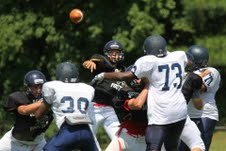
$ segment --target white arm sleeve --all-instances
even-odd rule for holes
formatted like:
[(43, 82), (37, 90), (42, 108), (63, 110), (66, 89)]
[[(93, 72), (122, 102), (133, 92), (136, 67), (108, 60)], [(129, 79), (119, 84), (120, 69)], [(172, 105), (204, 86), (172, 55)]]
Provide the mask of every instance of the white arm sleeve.
[(44, 83), (42, 91), (44, 99), (48, 104), (52, 104), (52, 103), (55, 98), (55, 93), (54, 89), (52, 89), (45, 84)]

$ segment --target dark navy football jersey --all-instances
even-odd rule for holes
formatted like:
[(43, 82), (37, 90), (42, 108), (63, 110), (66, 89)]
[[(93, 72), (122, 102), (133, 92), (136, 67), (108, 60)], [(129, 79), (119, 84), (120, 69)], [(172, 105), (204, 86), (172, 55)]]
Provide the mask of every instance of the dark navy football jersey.
[(124, 88), (120, 90), (114, 98), (113, 101), (115, 110), (120, 122), (120, 123), (126, 120), (130, 120), (136, 123), (140, 123), (139, 122), (147, 124), (147, 106), (146, 102), (141, 110), (129, 110), (125, 108), (125, 101), (133, 98), (137, 97), (139, 93), (128, 87), (124, 87)]
[(5, 111), (9, 112), (13, 112), (15, 116), (15, 120), (14, 127), (12, 133), (15, 138), (19, 140), (28, 141), (33, 141), (36, 137), (38, 135), (45, 131), (49, 126), (53, 118), (52, 113), (50, 112), (46, 114), (43, 118), (39, 120), (35, 118), (36, 117), (32, 114), (28, 115), (22, 115), (18, 113), (17, 108), (21, 105), (28, 105), (38, 100), (31, 96), (26, 94), (26, 92), (21, 92), (17, 91), (19, 92), (15, 92), (9, 95), (8, 100), (5, 102), (4, 107)]
[[(95, 93), (94, 102), (101, 104), (108, 105), (112, 106), (112, 100), (113, 98), (119, 90), (125, 86), (125, 82), (124, 81), (120, 81), (104, 79), (104, 80), (96, 82), (96, 83), (92, 85), (95, 89)], [(92, 76), (94, 76), (100, 73), (105, 72), (118, 72), (126, 70), (124, 69), (126, 68), (119, 63), (115, 65), (114, 65), (105, 57), (101, 55), (97, 54), (96, 54), (92, 56), (90, 60), (96, 63), (96, 71), (95, 69)]]
[(192, 72), (190, 74), (189, 72), (182, 87), (182, 92), (187, 102), (191, 99), (193, 95), (195, 90), (197, 90), (201, 89), (203, 82), (202, 83), (202, 78), (198, 75)]
[(90, 60), (94, 62), (95, 62), (96, 66), (96, 70), (93, 71), (92, 75), (93, 77), (98, 74), (104, 72), (115, 72), (124, 71), (125, 69), (125, 67), (124, 66), (120, 64), (120, 62), (114, 65), (104, 56), (99, 54), (94, 54), (91, 58)]

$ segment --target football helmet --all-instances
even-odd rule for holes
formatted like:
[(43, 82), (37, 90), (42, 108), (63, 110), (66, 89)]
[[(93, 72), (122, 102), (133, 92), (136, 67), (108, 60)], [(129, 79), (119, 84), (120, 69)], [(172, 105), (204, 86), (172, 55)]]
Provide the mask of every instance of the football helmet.
[(30, 86), (38, 84), (44, 84), (46, 82), (46, 78), (44, 74), (41, 72), (37, 70), (32, 70), (28, 72), (27, 72), (25, 76), (24, 77), (24, 85), (26, 86)]
[(193, 61), (192, 70), (196, 70), (200, 68), (204, 68), (207, 67), (208, 62), (209, 58), (209, 56), (207, 48), (206, 48), (202, 46), (196, 45), (192, 45), (194, 46), (189, 47), (187, 53), (191, 54), (193, 57)]
[(158, 57), (164, 57), (167, 53), (167, 48), (166, 50), (167, 43), (165, 39), (163, 37), (159, 35), (152, 35), (154, 36), (150, 36), (145, 39), (143, 46), (144, 50), (144, 54), (147, 55), (154, 55)]
[(62, 81), (66, 83), (73, 83), (78, 81), (79, 76), (79, 72), (76, 66), (74, 66), (76, 65), (70, 62), (62, 62), (64, 63), (60, 63), (57, 67), (56, 72), (56, 80), (58, 80)]
[[(122, 44), (119, 42), (114, 40), (110, 40), (112, 41), (107, 42), (104, 47), (103, 51), (105, 56), (107, 56), (109, 60), (113, 63), (118, 63), (116, 62), (124, 60), (124, 52)], [(110, 50), (118, 50), (119, 52), (120, 53), (114, 55), (118, 55), (116, 59), (112, 59), (108, 57), (112, 55), (110, 52), (109, 54)]]
[(42, 95), (41, 90), (41, 86), (37, 86), (40, 85), (41, 83), (41, 85), (45, 83), (46, 82), (46, 78), (44, 74), (41, 72), (37, 70), (32, 70), (28, 72), (27, 72), (25, 76), (24, 77), (24, 85), (26, 88), (27, 94), (35, 98), (36, 99), (42, 98), (41, 97)]

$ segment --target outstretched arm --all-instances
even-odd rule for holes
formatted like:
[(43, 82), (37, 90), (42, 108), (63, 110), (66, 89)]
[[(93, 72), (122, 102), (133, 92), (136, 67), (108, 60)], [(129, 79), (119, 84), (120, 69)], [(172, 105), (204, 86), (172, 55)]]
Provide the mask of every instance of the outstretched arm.
[(43, 100), (40, 100), (38, 101), (28, 105), (20, 105), (17, 109), (18, 113), (22, 115), (29, 115), (35, 113), (36, 111), (40, 106)]
[(117, 80), (132, 80), (136, 78), (135, 75), (130, 71), (126, 71), (128, 72), (118, 72), (104, 73), (104, 78), (108, 79)]
[(124, 80), (132, 80), (136, 78), (136, 77), (132, 72), (128, 71), (129, 72), (114, 72), (104, 73), (104, 72), (97, 75), (92, 79), (91, 84), (93, 84), (97, 82), (98, 81), (102, 81), (104, 79), (119, 80), (123, 81)]

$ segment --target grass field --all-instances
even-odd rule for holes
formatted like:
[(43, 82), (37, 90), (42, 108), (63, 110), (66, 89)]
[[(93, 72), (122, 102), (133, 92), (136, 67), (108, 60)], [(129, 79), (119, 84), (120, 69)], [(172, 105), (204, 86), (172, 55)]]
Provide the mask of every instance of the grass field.
[(226, 151), (226, 131), (216, 131), (213, 136), (211, 147), (210, 147), (209, 151)]

